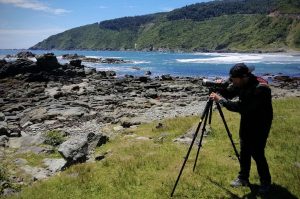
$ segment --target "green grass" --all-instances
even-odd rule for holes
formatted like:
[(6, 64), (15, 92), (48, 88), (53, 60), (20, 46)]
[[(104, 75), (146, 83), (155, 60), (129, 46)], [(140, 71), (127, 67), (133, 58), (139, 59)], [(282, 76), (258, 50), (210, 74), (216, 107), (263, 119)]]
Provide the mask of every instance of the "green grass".
[[(106, 158), (100, 162), (75, 165), (60, 174), (45, 181), (35, 183), (30, 187), (24, 189), (16, 198), (81, 198), (98, 198), (120, 198), (124, 199), (143, 198), (170, 198), (170, 193), (173, 187), (189, 145), (174, 143), (173, 139), (185, 133), (189, 128), (198, 123), (198, 117), (187, 117), (185, 118), (178, 118), (162, 121), (163, 127), (158, 129), (154, 127), (159, 123), (145, 124), (134, 130), (127, 131), (105, 145), (97, 149), (97, 153), (103, 153), (110, 151)], [(249, 188), (231, 188), (228, 183), (237, 176), (239, 166), (219, 115), (214, 113), (213, 117), (212, 132), (209, 136), (204, 138), (204, 143), (201, 149), (195, 173), (192, 169), (195, 157), (196, 147), (194, 147), (182, 175), (173, 198), (262, 198), (255, 197)], [(267, 146), (266, 153), (274, 183), (271, 194), (268, 198), (295, 198), (300, 197), (300, 184), (299, 151), (300, 141), (299, 136), (300, 122), (300, 98), (289, 98), (280, 100), (274, 100), (274, 120)], [(224, 109), (224, 113), (235, 142), (239, 143), (237, 135), (239, 123), (239, 115), (229, 112)], [(258, 185), (259, 181), (254, 162), (253, 161), (250, 180), (254, 185)], [(141, 140), (135, 138), (143, 136), (151, 139)]]

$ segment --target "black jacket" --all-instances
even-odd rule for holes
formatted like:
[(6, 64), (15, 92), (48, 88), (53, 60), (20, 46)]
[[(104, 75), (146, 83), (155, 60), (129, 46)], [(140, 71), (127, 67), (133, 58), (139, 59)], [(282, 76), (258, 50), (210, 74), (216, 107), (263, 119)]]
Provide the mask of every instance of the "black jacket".
[[(259, 82), (257, 77), (251, 74), (249, 81), (245, 87), (238, 89), (239, 88), (230, 87), (225, 90), (220, 91), (220, 94), (226, 99), (220, 101), (221, 104), (226, 107), (229, 111), (239, 112), (241, 116), (240, 127), (240, 137), (243, 139), (248, 139), (267, 138), (271, 125), (273, 117), (271, 90), (267, 84)], [(231, 99), (236, 96), (238, 96), (238, 100), (234, 101), (226, 100)]]

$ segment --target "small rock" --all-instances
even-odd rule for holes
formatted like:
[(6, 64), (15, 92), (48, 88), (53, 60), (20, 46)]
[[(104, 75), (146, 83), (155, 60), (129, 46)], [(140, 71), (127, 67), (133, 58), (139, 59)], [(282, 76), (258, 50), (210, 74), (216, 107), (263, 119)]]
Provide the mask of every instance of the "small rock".
[(121, 131), (125, 128), (122, 126), (116, 126), (112, 128), (114, 129), (112, 130), (117, 131)]
[(0, 122), (0, 136), (3, 135), (8, 135), (8, 126), (6, 122)]
[(47, 158), (43, 160), (43, 163), (47, 166), (48, 170), (49, 170), (53, 173), (63, 170), (63, 169), (65, 166), (67, 162), (67, 161), (61, 158), (62, 159), (53, 159)]
[(5, 135), (1, 135), (3, 136), (0, 136), (0, 147), (7, 147), (8, 145), (9, 138)]
[(149, 141), (151, 139), (149, 137), (145, 137), (141, 136), (141, 137), (134, 138), (137, 140), (145, 141)]
[(25, 165), (29, 162), (25, 159), (21, 158), (16, 158), (18, 159), (15, 159), (14, 163), (18, 165)]
[(22, 169), (28, 174), (32, 176), (34, 181), (39, 180), (45, 179), (49, 177), (51, 175), (50, 172), (45, 169), (37, 167), (32, 167), (28, 165), (26, 165), (23, 167), (20, 168)]
[(140, 123), (142, 122), (134, 118), (129, 119), (131, 118), (124, 117), (126, 118), (122, 118), (120, 122), (121, 122), (122, 127), (127, 128), (131, 127), (130, 126), (142, 124)]
[(3, 191), (3, 196), (9, 196), (14, 194), (18, 192), (14, 189), (12, 188), (5, 188)]
[(168, 81), (173, 80), (172, 76), (168, 74), (167, 75), (163, 75), (162, 74), (161, 79), (165, 81), (170, 80)]
[(162, 123), (158, 123), (156, 127), (154, 128), (158, 129), (163, 128), (163, 124)]
[(0, 112), (0, 122), (5, 121), (5, 117), (4, 113)]

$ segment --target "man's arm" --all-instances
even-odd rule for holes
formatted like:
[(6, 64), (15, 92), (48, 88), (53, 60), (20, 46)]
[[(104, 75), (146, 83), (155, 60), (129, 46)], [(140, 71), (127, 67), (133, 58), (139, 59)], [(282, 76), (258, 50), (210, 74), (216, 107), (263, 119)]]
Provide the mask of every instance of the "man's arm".
[(213, 92), (212, 92), (210, 96), (210, 100), (211, 99), (219, 103), (229, 110), (230, 111), (236, 112), (240, 112), (240, 102), (238, 101), (234, 102), (226, 99), (219, 95)]
[(219, 103), (229, 110), (230, 111), (236, 112), (240, 112), (240, 101), (234, 101), (228, 100), (224, 98), (221, 98), (219, 101)]

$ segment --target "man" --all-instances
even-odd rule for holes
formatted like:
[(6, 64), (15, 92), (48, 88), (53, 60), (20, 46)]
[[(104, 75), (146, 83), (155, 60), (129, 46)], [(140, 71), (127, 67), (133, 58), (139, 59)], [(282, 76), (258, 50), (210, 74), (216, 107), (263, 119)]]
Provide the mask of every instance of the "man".
[[(220, 95), (211, 92), (210, 99), (220, 103), (230, 111), (239, 112), (241, 116), (239, 133), (240, 139), (240, 171), (237, 179), (231, 182), (232, 187), (249, 186), (249, 176), (251, 164), (251, 157), (255, 160), (261, 184), (259, 191), (262, 195), (269, 191), (271, 183), (271, 178), (267, 161), (264, 152), (273, 117), (273, 113), (271, 95), (271, 91), (266, 81), (253, 75), (247, 66), (243, 62), (235, 65), (231, 68), (229, 73), (232, 86), (224, 90), (220, 91)], [(232, 101), (228, 100), (238, 95), (238, 101)]]

